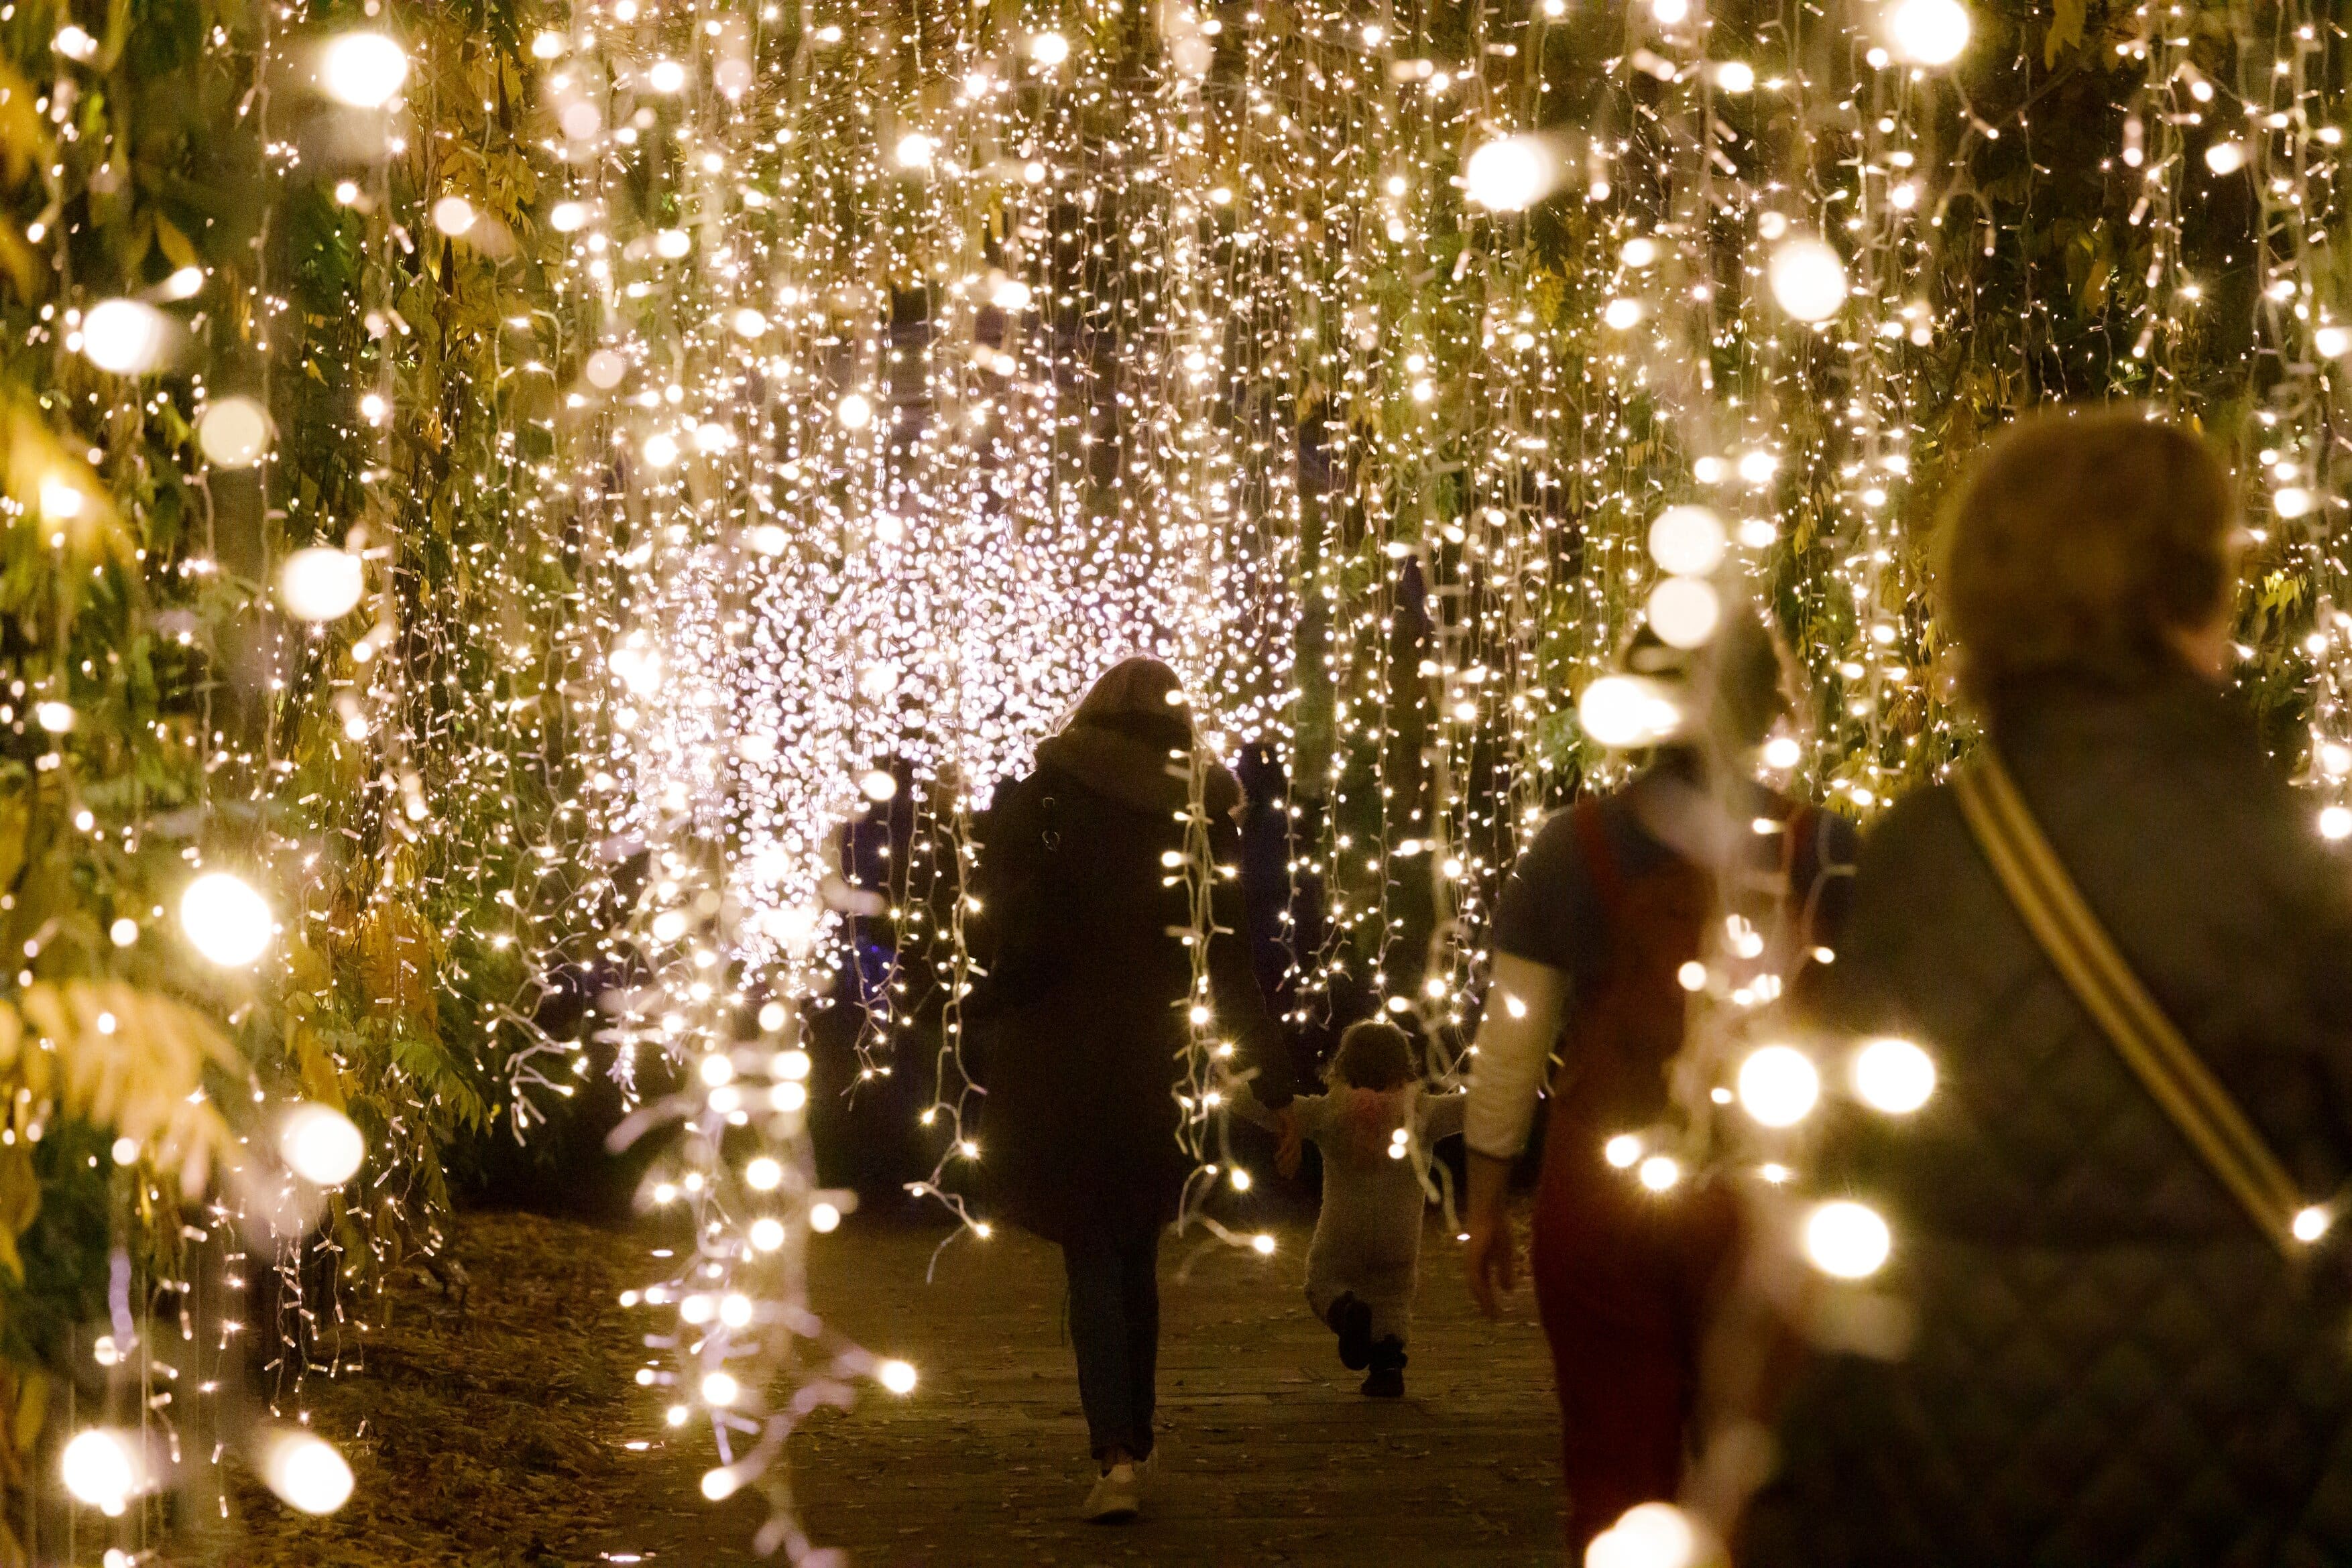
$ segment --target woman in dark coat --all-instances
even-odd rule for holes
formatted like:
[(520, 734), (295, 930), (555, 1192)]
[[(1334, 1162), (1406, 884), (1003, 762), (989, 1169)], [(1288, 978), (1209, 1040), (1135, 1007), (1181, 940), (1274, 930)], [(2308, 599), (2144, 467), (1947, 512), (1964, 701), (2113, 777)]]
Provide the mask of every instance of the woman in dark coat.
[[(1933, 1054), (1940, 1078), (1927, 1106), (1906, 1119), (1856, 1116), (1831, 1134), (1819, 1186), (1881, 1207), (1895, 1239), (1883, 1282), (1909, 1299), (1916, 1322), (1906, 1354), (1890, 1362), (1832, 1354), (1812, 1362), (1778, 1422), (1779, 1470), (1748, 1511), (1740, 1568), (2281, 1568), (2352, 1562), (2352, 1377), (2343, 1233), (2290, 1262), (2253, 1222), (2075, 998), (1997, 881), (1948, 786), (1901, 801), (1865, 843), (1843, 944), (1829, 974), (1828, 1021), (1843, 1032), (1906, 1034)], [(2127, 965), (2314, 1204), (2338, 1199), (2352, 1165), (2352, 874), (2321, 847), (2313, 800), (2291, 792), (2221, 692), (2236, 530), (2230, 477), (2197, 436), (2132, 410), (2031, 419), (1994, 445), (1954, 509), (1942, 588), (1969, 694), (2026, 806)]]
[(1160, 1232), (1174, 1217), (1194, 1159), (1180, 1141), (1183, 1113), (1178, 1103), (1192, 1002), (1192, 897), (1182, 868), (1197, 768), (1211, 850), (1213, 925), (1205, 959), (1217, 1038), (1237, 1046), (1234, 1067), (1259, 1069), (1258, 1095), (1270, 1108), (1286, 1107), (1294, 1091), (1282, 1042), (1252, 976), (1232, 863), (1238, 786), (1201, 747), (1173, 672), (1154, 659), (1129, 658), (1102, 676), (1061, 732), (1039, 744), (1036, 770), (1007, 789), (992, 810), (975, 876), (982, 905), (974, 951), (988, 971), (978, 1002), (978, 1031), (986, 1052), (981, 1167), (994, 1213), (1063, 1248), (1069, 1282), (1070, 1332), (1093, 1450), (1102, 1474), (1086, 1511), (1099, 1520), (1131, 1518), (1137, 1509), (1137, 1467), (1151, 1454), (1158, 1315), (1156, 1261)]

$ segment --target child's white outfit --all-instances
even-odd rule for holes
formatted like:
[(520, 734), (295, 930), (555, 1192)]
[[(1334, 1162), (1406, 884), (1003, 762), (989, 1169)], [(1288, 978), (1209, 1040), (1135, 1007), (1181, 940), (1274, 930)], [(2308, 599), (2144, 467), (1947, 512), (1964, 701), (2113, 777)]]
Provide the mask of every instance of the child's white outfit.
[[(1290, 1103), (1303, 1136), (1316, 1142), (1323, 1162), (1322, 1205), (1307, 1259), (1306, 1295), (1318, 1319), (1329, 1322), (1334, 1304), (1350, 1294), (1370, 1310), (1372, 1340), (1404, 1342), (1415, 1288), (1424, 1207), (1433, 1194), (1429, 1176), (1431, 1152), (1436, 1141), (1462, 1131), (1465, 1096), (1429, 1094), (1414, 1082), (1386, 1092), (1339, 1087), (1325, 1094), (1299, 1096)], [(1274, 1120), (1246, 1093), (1236, 1103), (1250, 1119), (1270, 1126)]]

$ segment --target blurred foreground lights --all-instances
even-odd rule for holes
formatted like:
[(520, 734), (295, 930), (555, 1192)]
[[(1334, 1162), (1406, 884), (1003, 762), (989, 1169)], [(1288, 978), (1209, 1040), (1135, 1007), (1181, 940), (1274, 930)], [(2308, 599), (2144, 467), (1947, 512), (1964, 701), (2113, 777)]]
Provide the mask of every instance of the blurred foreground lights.
[(1704, 576), (1713, 572), (1720, 563), (1727, 549), (1727, 537), (1722, 519), (1710, 508), (1691, 504), (1667, 507), (1652, 524), (1646, 540), (1653, 560), (1665, 572), (1685, 576)]
[(683, 89), (687, 81), (687, 70), (683, 64), (674, 59), (660, 59), (653, 64), (647, 73), (647, 84), (656, 92), (666, 95), (674, 94)]
[(1538, 136), (1519, 135), (1487, 141), (1470, 153), (1463, 173), (1470, 201), (1492, 212), (1521, 212), (1538, 203), (1557, 186), (1559, 177), (1559, 161), (1549, 145)]
[(340, 618), (357, 605), (364, 591), (364, 572), (360, 558), (333, 547), (311, 547), (292, 552), (282, 564), (279, 575), (280, 598), (287, 611), (299, 619), (318, 623)]
[(353, 1475), (344, 1457), (331, 1444), (306, 1429), (282, 1427), (267, 1432), (259, 1439), (259, 1469), (266, 1483), (278, 1497), (290, 1507), (313, 1515), (331, 1514), (344, 1505), (353, 1490)]
[(1603, 309), (1602, 319), (1605, 325), (1614, 330), (1626, 330), (1639, 324), (1643, 318), (1644, 312), (1641, 301), (1628, 297), (1619, 297), (1611, 300)]
[(1733, 60), (1721, 63), (1715, 70), (1715, 81), (1717, 88), (1727, 94), (1744, 94), (1752, 90), (1757, 83), (1753, 68), (1743, 61)]
[(1071, 47), (1067, 38), (1058, 32), (1045, 31), (1032, 36), (1028, 43), (1028, 52), (1033, 61), (1042, 68), (1049, 69), (1062, 65), (1069, 57)]
[(1907, 1114), (1922, 1107), (1931, 1096), (1937, 1082), (1935, 1064), (1925, 1051), (1908, 1040), (1891, 1037), (1868, 1040), (1854, 1056), (1852, 1071), (1853, 1086), (1857, 1096), (1868, 1106), (1889, 1114)]
[(42, 476), (38, 486), (37, 504), (41, 517), (52, 523), (68, 522), (80, 516), (88, 507), (88, 497), (79, 483), (59, 472)]
[(1753, 1120), (1768, 1127), (1783, 1128), (1794, 1125), (1811, 1113), (1820, 1097), (1820, 1075), (1811, 1060), (1792, 1046), (1767, 1045), (1751, 1052), (1741, 1064), (1738, 1077), (1738, 1095), (1742, 1107)]
[(191, 943), (209, 961), (226, 969), (250, 967), (268, 949), (274, 932), (274, 915), (268, 902), (247, 883), (227, 872), (211, 872), (196, 877), (183, 893), (179, 907), (180, 925)]
[(1692, 1568), (1699, 1554), (1699, 1534), (1684, 1512), (1669, 1503), (1651, 1502), (1638, 1505), (1621, 1516), (1617, 1522), (1592, 1541), (1584, 1558), (1585, 1568)]
[(872, 423), (874, 411), (871, 402), (862, 393), (851, 392), (841, 398), (836, 405), (835, 412), (837, 421), (845, 429), (855, 431), (866, 429)]
[(1891, 1250), (1891, 1234), (1885, 1222), (1874, 1210), (1860, 1203), (1839, 1199), (1819, 1205), (1809, 1216), (1803, 1228), (1803, 1249), (1810, 1261), (1823, 1272), (1843, 1280), (1860, 1280), (1874, 1274), (1885, 1263)]
[(917, 1368), (906, 1361), (893, 1358), (881, 1361), (876, 1368), (876, 1379), (887, 1392), (901, 1396), (911, 1394), (918, 1383)]
[(1032, 302), (1034, 293), (1028, 285), (1018, 279), (1007, 277), (996, 282), (991, 292), (990, 302), (998, 309), (1009, 312), (1017, 312), (1026, 309)]
[(889, 801), (898, 794), (898, 787), (896, 778), (888, 771), (877, 768), (867, 771), (860, 779), (860, 791), (867, 800), (879, 804)]
[(1896, 0), (1887, 16), (1888, 37), (1897, 57), (1912, 64), (1937, 67), (1951, 64), (1966, 47), (1971, 35), (1970, 16), (1960, 0)]
[(751, 1160), (744, 1168), (744, 1178), (748, 1186), (758, 1191), (773, 1191), (781, 1185), (783, 1174), (782, 1165), (772, 1157), (761, 1155)]
[(188, 299), (202, 292), (207, 276), (200, 267), (187, 266), (177, 269), (168, 276), (159, 287), (158, 291), (163, 298), (176, 301)]
[(319, 80), (327, 96), (346, 106), (363, 109), (380, 109), (400, 92), (409, 70), (409, 60), (400, 46), (383, 34), (363, 31), (344, 34), (328, 42), (320, 55)]
[(812, 1230), (820, 1234), (829, 1234), (838, 1229), (842, 1220), (841, 1210), (832, 1202), (819, 1201), (811, 1205), (808, 1215), (809, 1224)]
[(110, 1517), (122, 1515), (130, 1500), (145, 1490), (145, 1469), (132, 1436), (113, 1429), (94, 1427), (80, 1432), (67, 1444), (61, 1455), (62, 1479), (69, 1494), (81, 1503), (98, 1509)]
[(1768, 281), (1774, 298), (1783, 311), (1797, 320), (1810, 323), (1827, 319), (1845, 302), (1849, 290), (1846, 270), (1837, 252), (1824, 241), (1809, 235), (1797, 235), (1785, 240), (1773, 249), (1768, 263)]
[(1631, 1134), (1621, 1134), (1611, 1138), (1603, 1145), (1603, 1157), (1609, 1165), (1619, 1169), (1629, 1169), (1641, 1158), (1643, 1145), (1640, 1137)]
[(701, 1396), (706, 1403), (716, 1407), (724, 1407), (733, 1405), (741, 1394), (740, 1385), (733, 1375), (723, 1371), (710, 1373), (702, 1379), (699, 1387)]
[(1586, 687), (1578, 703), (1578, 721), (1588, 736), (1600, 745), (1618, 750), (1653, 747), (1674, 737), (1681, 729), (1684, 713), (1666, 685), (1643, 676), (1611, 674), (1594, 680)]
[(2225, 141), (2209, 146), (2202, 156), (2209, 169), (2216, 176), (2229, 176), (2246, 165), (2250, 155), (2246, 145), (2238, 141)]
[(920, 132), (908, 132), (899, 139), (894, 150), (895, 160), (901, 169), (912, 172), (927, 171), (933, 165), (937, 145), (931, 137)]
[(68, 734), (77, 727), (78, 712), (68, 704), (53, 701), (37, 703), (34, 711), (35, 720), (41, 729), (51, 734)]
[(772, 1252), (781, 1249), (786, 1240), (786, 1233), (781, 1222), (772, 1218), (763, 1218), (753, 1222), (750, 1228), (749, 1239), (754, 1249), (762, 1252)]
[(2342, 358), (2352, 351), (2352, 331), (2337, 324), (2320, 327), (2313, 335), (2314, 350), (2323, 357), (2332, 359)]
[(175, 333), (172, 319), (150, 304), (127, 298), (110, 298), (93, 306), (82, 319), (80, 349), (85, 357), (100, 369), (118, 374), (136, 374), (155, 368), (164, 358)]
[(769, 323), (763, 313), (755, 308), (745, 307), (735, 311), (730, 319), (731, 329), (738, 336), (747, 340), (756, 340), (767, 333)]
[(641, 449), (644, 459), (649, 467), (657, 470), (665, 470), (675, 465), (680, 457), (680, 449), (676, 438), (666, 433), (656, 433), (646, 439)]
[(2352, 837), (2352, 810), (2341, 805), (2334, 805), (2323, 809), (2319, 814), (2317, 827), (2322, 837), (2332, 841), (2341, 841)]
[(740, 1479), (732, 1467), (719, 1467), (707, 1471), (701, 1478), (700, 1490), (707, 1500), (715, 1502), (723, 1500), (732, 1495), (740, 1487)]
[(1696, 577), (1669, 577), (1657, 584), (1647, 598), (1646, 612), (1652, 629), (1661, 640), (1675, 648), (1688, 650), (1702, 647), (1714, 636), (1721, 619), (1720, 597), (1709, 582)]
[(126, 916), (117, 918), (110, 925), (109, 935), (114, 946), (126, 948), (135, 945), (139, 939), (140, 930), (137, 922)]
[(1678, 1162), (1670, 1156), (1663, 1155), (1654, 1155), (1641, 1161), (1636, 1169), (1636, 1177), (1643, 1187), (1654, 1193), (1664, 1193), (1675, 1187), (1681, 1180), (1682, 1171)]
[(2294, 1239), (2306, 1244), (2315, 1243), (2326, 1234), (2332, 1224), (2332, 1216), (2325, 1207), (2310, 1206), (2301, 1209), (2292, 1218), (2290, 1228)]
[(462, 236), (474, 227), (478, 215), (472, 203), (463, 196), (452, 194), (441, 198), (434, 204), (430, 214), (432, 225), (439, 233), (453, 238)]
[(265, 410), (257, 401), (242, 395), (231, 395), (209, 403), (197, 423), (198, 444), (208, 463), (224, 469), (243, 469), (254, 466), (268, 451), (271, 428)]
[(1276, 1239), (1271, 1234), (1260, 1233), (1252, 1238), (1251, 1244), (1254, 1250), (1262, 1257), (1273, 1255), (1276, 1250)]
[(341, 1187), (358, 1172), (365, 1155), (365, 1140), (358, 1128), (343, 1113), (325, 1105), (307, 1102), (291, 1109), (280, 1122), (277, 1140), (278, 1150), (288, 1166), (304, 1179), (322, 1187)]
[(98, 41), (79, 25), (68, 24), (52, 37), (51, 46), (55, 51), (77, 61), (87, 62), (98, 53)]

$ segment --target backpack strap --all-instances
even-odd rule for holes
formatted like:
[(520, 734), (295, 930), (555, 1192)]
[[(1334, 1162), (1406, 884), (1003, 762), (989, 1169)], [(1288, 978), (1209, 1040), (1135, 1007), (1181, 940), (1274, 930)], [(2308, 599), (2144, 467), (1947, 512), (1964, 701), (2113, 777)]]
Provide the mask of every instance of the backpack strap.
[(2060, 862), (1996, 753), (1988, 745), (1976, 767), (1956, 780), (1958, 803), (1972, 834), (2005, 892), (2046, 956), (2137, 1077), (2264, 1234), (2289, 1255), (2326, 1232), (2327, 1211), (2305, 1203), (2289, 1173), (2127, 964)]

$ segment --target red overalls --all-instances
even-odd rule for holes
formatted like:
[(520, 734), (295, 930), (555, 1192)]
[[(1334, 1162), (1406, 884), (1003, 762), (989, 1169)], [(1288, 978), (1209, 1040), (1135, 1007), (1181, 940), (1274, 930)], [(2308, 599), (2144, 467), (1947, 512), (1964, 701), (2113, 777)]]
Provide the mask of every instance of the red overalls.
[[(1683, 1045), (1686, 996), (1677, 971), (1701, 954), (1706, 922), (1719, 912), (1711, 876), (1676, 857), (1637, 877), (1623, 876), (1608, 844), (1599, 802), (1588, 799), (1575, 809), (1580, 847), (1605, 916), (1607, 956), (1599, 984), (1574, 997), (1548, 1126), (1534, 1223), (1530, 1273), (1553, 1358), (1561, 1412), (1570, 1563), (1580, 1568), (1591, 1540), (1635, 1503), (1675, 1499), (1682, 1479), (1706, 1309), (1738, 1249), (1738, 1211), (1729, 1190), (1690, 1180), (1660, 1196), (1603, 1159), (1606, 1140), (1655, 1124), (1667, 1112), (1666, 1066)], [(1790, 807), (1782, 867), (1790, 867), (1811, 813)]]

